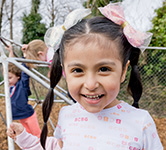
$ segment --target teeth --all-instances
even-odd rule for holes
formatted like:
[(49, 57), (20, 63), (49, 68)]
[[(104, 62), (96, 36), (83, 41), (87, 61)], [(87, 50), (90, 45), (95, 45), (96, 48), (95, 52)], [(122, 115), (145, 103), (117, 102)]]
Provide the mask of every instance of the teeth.
[(87, 98), (94, 99), (98, 99), (100, 95), (96, 95), (90, 96), (91, 95), (86, 95)]

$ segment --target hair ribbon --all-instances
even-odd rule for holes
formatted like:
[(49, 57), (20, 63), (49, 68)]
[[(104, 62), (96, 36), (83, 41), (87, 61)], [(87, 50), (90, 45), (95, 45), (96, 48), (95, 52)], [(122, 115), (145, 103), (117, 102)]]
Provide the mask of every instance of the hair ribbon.
[(122, 5), (119, 1), (118, 3), (111, 3), (107, 5), (104, 7), (100, 7), (98, 8), (99, 10), (104, 16), (112, 21), (117, 24), (122, 26), (124, 35), (125, 35), (128, 41), (133, 47), (137, 47), (138, 48), (143, 52), (150, 43), (152, 37), (152, 33), (148, 32), (145, 33), (134, 29), (126, 20), (124, 14)]
[(47, 46), (49, 47), (53, 47), (55, 52), (59, 47), (59, 45), (61, 41), (63, 35), (65, 31), (69, 29), (69, 28), (73, 26), (83, 19), (85, 17), (89, 15), (90, 13), (91, 15), (91, 11), (90, 9), (86, 9), (82, 8), (80, 9), (76, 9), (69, 13), (66, 18), (63, 24), (58, 26), (52, 27), (49, 28), (46, 32), (44, 36), (44, 40)]

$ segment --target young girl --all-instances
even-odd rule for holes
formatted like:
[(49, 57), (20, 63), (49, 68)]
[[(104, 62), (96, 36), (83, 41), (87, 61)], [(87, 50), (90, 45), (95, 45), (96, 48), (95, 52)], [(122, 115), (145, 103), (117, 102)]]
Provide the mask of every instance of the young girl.
[[(25, 127), (26, 131), (38, 137), (40, 137), (41, 132), (37, 118), (36, 112), (30, 104), (28, 104), (28, 96), (32, 94), (31, 93), (29, 85), (29, 76), (14, 65), (15, 64), (9, 63), (9, 68), (8, 66), (9, 74), (9, 78), (10, 94), (12, 109), (12, 116), (13, 120), (19, 120), (21, 124)], [(23, 66), (27, 68), (27, 67), (24, 63)]]
[[(43, 61), (51, 62), (53, 57), (54, 52), (53, 48), (50, 47), (49, 49), (44, 42), (45, 41), (43, 41), (39, 39), (34, 39), (36, 40), (33, 40), (26, 45), (26, 44), (23, 45), (22, 50), (24, 52), (26, 59), (38, 60)], [(34, 67), (31, 63), (31, 66), (29, 67)]]
[[(8, 130), (8, 135), (13, 138), (16, 137), (16, 143), (23, 148), (28, 149), (42, 149), (40, 145), (44, 148), (49, 150), (58, 149), (63, 141), (63, 150), (73, 149), (74, 150), (145, 150), (164, 150), (157, 133), (154, 121), (150, 115), (146, 110), (138, 109), (138, 102), (142, 93), (142, 87), (137, 65), (139, 57), (140, 51), (138, 47), (142, 47), (149, 35), (135, 31), (124, 19), (122, 9), (118, 4), (110, 4), (100, 9), (100, 10), (105, 17), (95, 17), (91, 19), (87, 19), (83, 20), (67, 30), (64, 34), (59, 48), (54, 55), (51, 70), (51, 82), (49, 92), (43, 104), (43, 109), (44, 125), (39, 145), (38, 139), (27, 133), (20, 125), (13, 123)], [(56, 137), (47, 137), (47, 121), (50, 114), (53, 102), (53, 89), (59, 81), (61, 77), (63, 68), (64, 69), (67, 83), (70, 95), (78, 102), (72, 105), (63, 107), (60, 112), (57, 126), (54, 135)], [(134, 100), (133, 107), (123, 101), (116, 98), (119, 92), (120, 85), (125, 79), (126, 72), (129, 65), (131, 65), (131, 74), (128, 86), (128, 89)], [(58, 140), (63, 140), (59, 144)], [(24, 142), (26, 139), (26, 145)]]
[[(15, 120), (19, 120), (20, 123), (25, 127), (26, 131), (38, 137), (40, 137), (41, 132), (37, 118), (36, 112), (30, 104), (28, 104), (28, 98), (31, 94), (30, 88), (29, 85), (29, 75), (28, 75), (13, 64), (9, 62), (8, 69), (9, 80), (10, 94), (12, 110), (12, 119)], [(12, 47), (11, 45), (7, 48), (6, 48), (9, 52), (9, 57), (14, 57), (13, 50), (12, 52)], [(29, 68), (23, 63), (22, 65), (27, 68)]]

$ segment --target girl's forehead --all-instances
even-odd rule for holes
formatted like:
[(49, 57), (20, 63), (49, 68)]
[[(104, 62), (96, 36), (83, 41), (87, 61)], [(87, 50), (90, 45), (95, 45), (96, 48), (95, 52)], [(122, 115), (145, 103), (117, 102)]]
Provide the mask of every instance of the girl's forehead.
[(120, 56), (119, 50), (120, 52), (119, 48), (120, 48), (117, 41), (116, 40), (112, 40), (109, 38), (105, 36), (100, 34), (101, 35), (95, 34), (89, 34), (87, 35), (81, 36), (80, 38), (76, 38), (72, 40), (72, 41), (65, 45), (64, 59), (67, 56), (68, 52), (72, 51), (73, 50), (79, 50), (81, 46), (83, 50), (84, 49), (88, 48), (89, 50), (97, 48), (101, 49), (101, 51), (103, 51), (103, 54), (104, 52), (109, 50), (110, 54), (114, 55), (114, 56), (118, 57), (118, 59), (122, 58)]
[(14, 73), (10, 72), (8, 72), (8, 74), (11, 78), (11, 76), (16, 76)]

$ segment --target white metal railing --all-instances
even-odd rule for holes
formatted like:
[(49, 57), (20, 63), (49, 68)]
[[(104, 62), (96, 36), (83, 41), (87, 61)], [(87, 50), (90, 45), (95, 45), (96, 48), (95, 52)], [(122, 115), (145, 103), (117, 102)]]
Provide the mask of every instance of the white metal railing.
[[(11, 105), (10, 97), (9, 88), (8, 73), (8, 63), (7, 58), (2, 48), (1, 42), (0, 44), (0, 52), (1, 56), (0, 59), (0, 63), (1, 61), (3, 66), (4, 80), (5, 93), (5, 97), (6, 113), (6, 118), (7, 128), (9, 128), (9, 127), (12, 122), (12, 118)], [(13, 139), (11, 139), (8, 135), (8, 149), (10, 150), (14, 150), (14, 144)]]

